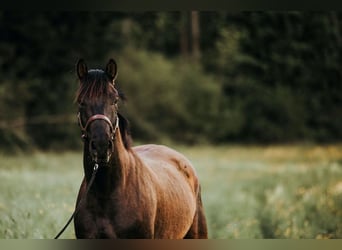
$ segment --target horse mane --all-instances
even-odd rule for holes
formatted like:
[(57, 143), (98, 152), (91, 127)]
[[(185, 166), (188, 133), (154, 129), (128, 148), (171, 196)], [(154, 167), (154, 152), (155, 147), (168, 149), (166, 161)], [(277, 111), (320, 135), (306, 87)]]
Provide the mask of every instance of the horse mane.
[(132, 143), (132, 139), (130, 131), (130, 125), (128, 120), (123, 116), (119, 113), (118, 112), (119, 122), (119, 127), (122, 139), (123, 142), (125, 147), (127, 150), (131, 147)]
[[(112, 83), (111, 85), (110, 79), (106, 73), (102, 70), (96, 69), (88, 70), (88, 74), (82, 79), (80, 81), (79, 89), (77, 90), (74, 102), (82, 103), (84, 99), (95, 100), (99, 98), (115, 98), (116, 95), (121, 99), (125, 101), (126, 99), (125, 95), (121, 92), (116, 89)], [(132, 141), (129, 125), (129, 121), (125, 117), (118, 113), (119, 121), (119, 126), (121, 135), (125, 148), (128, 149), (131, 147)]]

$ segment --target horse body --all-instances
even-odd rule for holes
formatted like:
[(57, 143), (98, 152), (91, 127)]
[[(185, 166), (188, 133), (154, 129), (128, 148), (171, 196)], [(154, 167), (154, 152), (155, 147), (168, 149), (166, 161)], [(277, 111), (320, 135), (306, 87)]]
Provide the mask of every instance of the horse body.
[[(101, 115), (85, 116), (88, 121), (84, 127), (80, 124), (84, 131), (88, 129), (91, 138), (85, 138), (84, 147), (84, 158), (83, 162), (85, 175), (79, 191), (76, 206), (79, 206), (79, 210), (74, 219), (76, 238), (166, 238), (170, 239), (193, 238), (207, 238), (207, 228), (201, 198), (199, 182), (194, 169), (188, 159), (178, 152), (165, 146), (155, 145), (146, 145), (130, 147), (127, 142), (126, 120), (117, 113), (118, 129), (113, 128), (110, 123), (115, 117), (105, 116), (106, 111), (101, 111)], [(87, 186), (92, 175), (93, 167), (98, 155), (102, 156), (94, 183), (86, 194)], [(82, 123), (82, 113), (78, 121)], [(107, 65), (107, 68), (113, 69), (115, 67)], [(78, 69), (79, 78), (82, 72)], [(109, 147), (111, 152), (107, 155)], [(112, 130), (113, 135), (109, 136)], [(108, 158), (108, 163), (104, 160)]]
[[(130, 166), (108, 166), (114, 172), (120, 172), (126, 175), (115, 179), (118, 173), (109, 174), (109, 169), (100, 169), (92, 191), (86, 198), (86, 204), (75, 218), (76, 237), (81, 238), (169, 238), (173, 239), (184, 238), (189, 230), (195, 216), (199, 189), (197, 177), (189, 161), (179, 153), (164, 146), (152, 145), (144, 145), (132, 148), (132, 152), (127, 154), (131, 157)], [(79, 201), (85, 194), (87, 182), (84, 178), (78, 199)], [(102, 184), (107, 182), (112, 186), (111, 192), (103, 190), (108, 187)], [(102, 178), (113, 178), (111, 183)], [(128, 167), (124, 170), (114, 168)]]

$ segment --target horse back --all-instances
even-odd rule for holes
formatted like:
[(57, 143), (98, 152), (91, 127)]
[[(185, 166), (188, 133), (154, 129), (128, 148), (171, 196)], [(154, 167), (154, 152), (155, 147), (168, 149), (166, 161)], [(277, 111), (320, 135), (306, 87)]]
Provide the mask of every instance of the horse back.
[(189, 160), (182, 154), (175, 150), (165, 146), (161, 145), (149, 144), (133, 147), (133, 151), (137, 154), (144, 164), (146, 166), (156, 175), (158, 179), (175, 179), (179, 184), (180, 178), (184, 180), (191, 188), (195, 195), (198, 193), (199, 184), (197, 175), (194, 168)]

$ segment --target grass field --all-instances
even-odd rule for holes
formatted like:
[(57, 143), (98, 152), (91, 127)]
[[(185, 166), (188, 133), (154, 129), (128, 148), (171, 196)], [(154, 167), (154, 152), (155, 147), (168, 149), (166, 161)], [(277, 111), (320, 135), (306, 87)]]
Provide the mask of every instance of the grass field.
[[(202, 195), (208, 221), (210, 238), (321, 238), (342, 238), (342, 145), (332, 145), (330, 146), (301, 146), (249, 147), (229, 146), (211, 147), (207, 146), (193, 147), (175, 147), (192, 161), (198, 173), (202, 186)], [(82, 167), (82, 154), (76, 152), (54, 153), (45, 153), (37, 152), (30, 155), (24, 154), (13, 156), (0, 155), (0, 238), (53, 238), (72, 213), (79, 186), (83, 176)], [(75, 238), (72, 224), (60, 238)]]

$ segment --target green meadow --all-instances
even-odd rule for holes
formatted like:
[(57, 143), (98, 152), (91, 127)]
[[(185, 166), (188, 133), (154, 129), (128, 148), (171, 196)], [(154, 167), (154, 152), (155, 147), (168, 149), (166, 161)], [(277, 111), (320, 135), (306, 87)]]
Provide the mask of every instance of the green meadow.
[[(202, 187), (202, 196), (208, 223), (210, 238), (241, 239), (270, 238), (305, 238), (309, 239), (342, 238), (342, 145), (287, 145), (285, 146), (198, 146), (192, 147), (178, 146), (174, 147), (188, 157), (196, 168)], [(73, 211), (78, 189), (83, 177), (81, 152), (35, 152), (13, 155), (0, 154), (0, 238), (24, 238), (44, 239), (53, 238), (63, 226)], [(60, 238), (75, 238), (72, 224)]]

